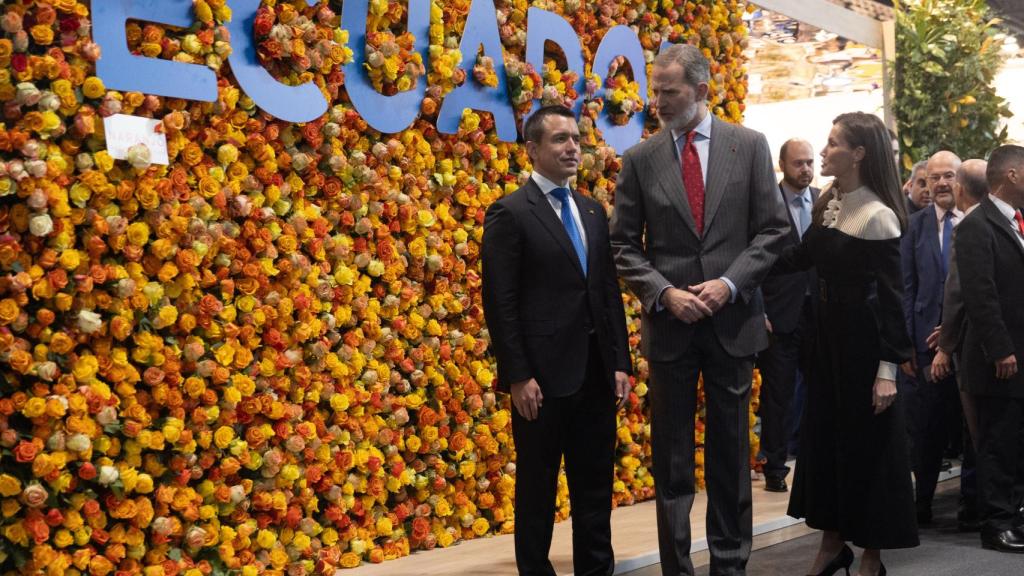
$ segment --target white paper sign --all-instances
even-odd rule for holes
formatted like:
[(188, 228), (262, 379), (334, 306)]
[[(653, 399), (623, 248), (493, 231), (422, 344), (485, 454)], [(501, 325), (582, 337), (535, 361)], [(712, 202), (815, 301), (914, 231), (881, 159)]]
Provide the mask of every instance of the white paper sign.
[(145, 144), (149, 150), (151, 163), (165, 165), (169, 164), (166, 137), (165, 133), (157, 132), (157, 128), (162, 124), (161, 120), (121, 114), (117, 114), (103, 118), (108, 152), (114, 159), (126, 159), (129, 148), (137, 144)]

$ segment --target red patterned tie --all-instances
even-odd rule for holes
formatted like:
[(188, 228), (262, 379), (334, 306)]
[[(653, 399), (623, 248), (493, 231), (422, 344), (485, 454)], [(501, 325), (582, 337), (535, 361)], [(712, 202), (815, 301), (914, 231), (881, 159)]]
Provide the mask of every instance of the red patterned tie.
[(704, 205), (705, 193), (702, 170), (699, 156), (693, 142), (696, 132), (691, 130), (686, 136), (686, 142), (683, 148), (681, 164), (683, 182), (694, 219), (698, 235), (702, 236), (704, 227)]
[(1023, 237), (1024, 235), (1024, 218), (1020, 210), (1015, 210), (1014, 218), (1017, 224), (1018, 230)]

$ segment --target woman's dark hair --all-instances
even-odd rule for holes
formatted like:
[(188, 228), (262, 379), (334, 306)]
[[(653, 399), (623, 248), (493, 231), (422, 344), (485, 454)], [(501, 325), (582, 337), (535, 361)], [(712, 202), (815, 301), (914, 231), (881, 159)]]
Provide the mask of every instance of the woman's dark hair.
[[(863, 147), (866, 153), (859, 165), (859, 174), (862, 184), (870, 188), (886, 206), (893, 210), (899, 219), (901, 230), (906, 231), (908, 219), (906, 199), (901, 189), (901, 183), (892, 151), (892, 142), (889, 131), (876, 115), (860, 112), (849, 112), (836, 117), (832, 124), (840, 126), (843, 137), (852, 148)], [(814, 207), (813, 220), (819, 222), (832, 194), (822, 194)]]

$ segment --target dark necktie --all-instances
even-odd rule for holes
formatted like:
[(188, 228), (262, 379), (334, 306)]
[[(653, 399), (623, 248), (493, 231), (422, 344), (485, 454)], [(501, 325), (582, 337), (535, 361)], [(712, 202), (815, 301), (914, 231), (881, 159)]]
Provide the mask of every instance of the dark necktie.
[(948, 272), (950, 253), (952, 241), (951, 237), (953, 229), (953, 214), (951, 209), (943, 215), (942, 240), (942, 251), (943, 270), (944, 274)]
[(587, 263), (586, 252), (580, 232), (577, 228), (576, 223), (571, 210), (570, 203), (569, 190), (563, 187), (559, 187), (552, 190), (550, 194), (560, 201), (561, 205), (560, 215), (562, 223), (569, 238), (575, 250), (585, 277), (587, 273)]
[(693, 141), (697, 133), (692, 130), (686, 134), (686, 141), (682, 151), (681, 162), (682, 178), (698, 235), (702, 236), (704, 229), (704, 209), (705, 193), (702, 169), (699, 156)]

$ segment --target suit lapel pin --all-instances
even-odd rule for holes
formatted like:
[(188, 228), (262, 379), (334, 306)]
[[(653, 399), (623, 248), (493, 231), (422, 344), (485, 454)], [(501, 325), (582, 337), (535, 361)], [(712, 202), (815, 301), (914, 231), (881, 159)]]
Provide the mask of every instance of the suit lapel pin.
[(595, 213), (594, 209), (588, 209), (588, 212), (591, 214), (595, 214)]

